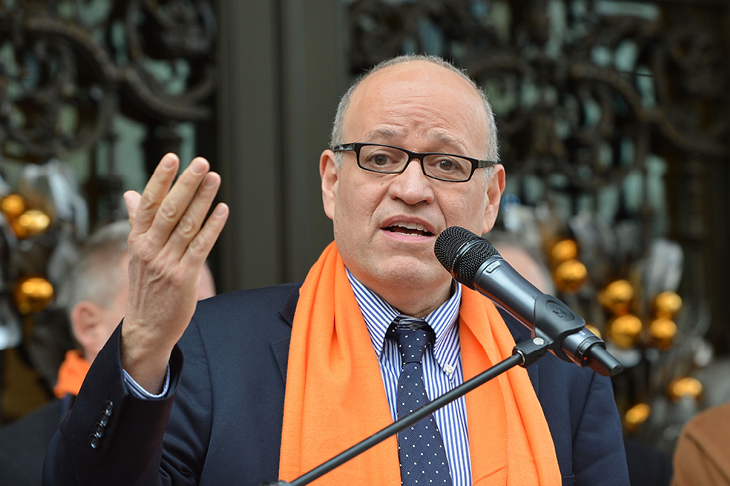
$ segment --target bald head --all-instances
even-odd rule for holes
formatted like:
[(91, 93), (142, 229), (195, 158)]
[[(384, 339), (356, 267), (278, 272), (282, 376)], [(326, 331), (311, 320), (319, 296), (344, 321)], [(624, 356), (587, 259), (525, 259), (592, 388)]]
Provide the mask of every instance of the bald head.
[[(478, 100), (486, 128), (481, 135), (485, 142), (485, 152), (477, 156), (489, 160), (499, 161), (496, 123), (491, 106), (484, 91), (477, 86), (475, 82), (462, 71), (451, 64), (436, 56), (414, 55), (403, 55), (383, 62), (377, 65), (352, 85), (341, 99), (337, 109), (331, 136), (331, 146), (355, 141), (346, 139), (346, 130), (347, 120), (353, 100), (358, 98), (358, 93), (365, 91), (370, 81), (386, 70), (407, 73), (418, 67), (447, 71), (462, 80), (466, 88), (472, 91)], [(339, 163), (342, 157), (338, 156)], [(403, 79), (408, 80), (408, 75)]]

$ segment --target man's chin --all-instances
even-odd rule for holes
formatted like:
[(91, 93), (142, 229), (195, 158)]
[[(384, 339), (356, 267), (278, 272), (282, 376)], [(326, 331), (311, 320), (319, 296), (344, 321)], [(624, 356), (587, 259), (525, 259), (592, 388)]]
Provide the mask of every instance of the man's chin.
[(450, 276), (437, 261), (424, 262), (411, 257), (395, 257), (390, 259), (367, 279), (375, 286), (394, 291), (426, 291), (438, 287), (451, 280)]

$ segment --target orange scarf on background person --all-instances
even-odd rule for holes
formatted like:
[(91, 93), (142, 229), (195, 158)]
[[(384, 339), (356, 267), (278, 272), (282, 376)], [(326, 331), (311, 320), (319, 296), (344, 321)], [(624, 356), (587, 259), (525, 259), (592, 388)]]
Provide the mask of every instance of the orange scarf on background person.
[[(288, 363), (279, 473), (280, 479), (291, 481), (390, 424), (392, 420), (376, 355), (336, 245), (332, 243), (328, 246), (310, 271), (301, 289), (293, 324)], [(515, 368), (466, 395), (467, 419), (474, 485), (561, 485), (561, 479), (553, 443), (543, 412), (525, 369)], [(515, 342), (493, 304), (473, 291), (464, 288), (460, 310), (460, 334), (464, 380), (469, 379), (511, 355)], [(391, 437), (311, 483), (317, 485), (400, 485), (400, 472), (396, 437)]]
[(71, 350), (66, 353), (65, 358), (59, 369), (57, 383), (53, 389), (54, 395), (58, 398), (62, 398), (68, 394), (77, 395), (86, 376), (91, 366), (89, 362), (85, 359), (80, 351), (76, 350)]

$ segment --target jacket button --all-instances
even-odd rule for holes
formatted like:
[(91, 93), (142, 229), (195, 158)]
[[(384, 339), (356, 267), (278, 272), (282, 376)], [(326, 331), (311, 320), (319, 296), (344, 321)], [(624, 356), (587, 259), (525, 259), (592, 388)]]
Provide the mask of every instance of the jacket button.
[(111, 401), (106, 401), (105, 406), (104, 414), (108, 416), (110, 416), (112, 415), (113, 407), (113, 402)]
[(89, 442), (92, 449), (97, 449), (99, 445), (99, 439), (96, 435), (92, 434), (90, 437)]
[(105, 414), (107, 413), (103, 413), (100, 415), (99, 424), (103, 427), (104, 427), (108, 424), (109, 416)]
[(93, 435), (97, 437), (97, 438), (101, 438), (103, 436), (104, 432), (104, 428), (100, 423), (96, 423), (95, 426)]

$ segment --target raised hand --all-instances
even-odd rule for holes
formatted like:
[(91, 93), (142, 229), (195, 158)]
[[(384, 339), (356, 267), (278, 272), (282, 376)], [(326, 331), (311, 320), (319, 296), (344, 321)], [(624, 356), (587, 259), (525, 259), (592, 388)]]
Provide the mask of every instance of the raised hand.
[(173, 154), (167, 154), (161, 160), (141, 195), (133, 191), (126, 192), (124, 196), (130, 218), (131, 231), (129, 238), (129, 291), (126, 312), (122, 327), (121, 355), (123, 367), (139, 384), (152, 393), (158, 393), (161, 388), (172, 349), (185, 330), (194, 312), (197, 300), (197, 289), (201, 268), (225, 224), (229, 211), (225, 204), (219, 203), (206, 221), (206, 217), (220, 186), (220, 175), (210, 171), (209, 162), (202, 158), (194, 159), (173, 185), (179, 166), (179, 158)]

